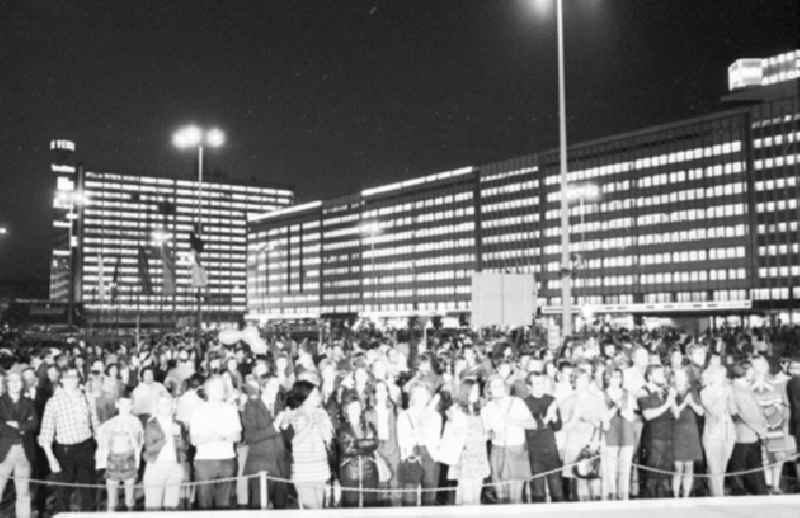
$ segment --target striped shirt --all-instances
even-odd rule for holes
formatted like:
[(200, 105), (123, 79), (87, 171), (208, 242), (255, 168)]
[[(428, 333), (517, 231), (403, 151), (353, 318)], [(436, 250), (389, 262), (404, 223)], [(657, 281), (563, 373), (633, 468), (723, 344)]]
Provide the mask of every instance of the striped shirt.
[(39, 444), (45, 447), (50, 446), (54, 440), (59, 444), (66, 445), (75, 445), (92, 438), (93, 430), (97, 430), (99, 426), (96, 413), (89, 404), (83, 392), (70, 393), (60, 388), (46, 404), (42, 418), (39, 439)]

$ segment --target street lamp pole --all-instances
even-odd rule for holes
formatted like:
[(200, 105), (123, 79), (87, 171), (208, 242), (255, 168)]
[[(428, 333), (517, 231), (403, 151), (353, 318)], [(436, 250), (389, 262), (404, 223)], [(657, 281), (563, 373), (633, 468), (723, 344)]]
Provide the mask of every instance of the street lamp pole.
[[(204, 129), (193, 125), (189, 125), (182, 128), (173, 135), (173, 143), (177, 148), (186, 149), (196, 148), (198, 160), (196, 208), (194, 240), (192, 246), (195, 250), (195, 263), (199, 269), (201, 264), (200, 260), (202, 244), (202, 198), (203, 176), (203, 155), (205, 146), (213, 148), (222, 146), (225, 141), (225, 134), (218, 128)], [(201, 331), (202, 313), (202, 287), (198, 285), (197, 298), (197, 324), (198, 340)]]
[(564, 67), (563, 21), (563, 0), (556, 0), (557, 6), (558, 71), (560, 143), (560, 171), (561, 205), (560, 209), (561, 223), (561, 293), (562, 315), (562, 337), (566, 338), (572, 334), (572, 324), (571, 305), (572, 301), (571, 278), (572, 270), (570, 252), (569, 225), (569, 211), (566, 137), (565, 77)]
[[(197, 201), (196, 220), (196, 231), (198, 235), (202, 234), (201, 230), (202, 226), (201, 200), (202, 194), (203, 170), (203, 146), (201, 140), (197, 147), (198, 169)], [(201, 333), (202, 311), (202, 289), (199, 287), (196, 295), (197, 299), (196, 321), (198, 336), (198, 341)], [(201, 250), (195, 250), (195, 263), (202, 264), (200, 261)]]

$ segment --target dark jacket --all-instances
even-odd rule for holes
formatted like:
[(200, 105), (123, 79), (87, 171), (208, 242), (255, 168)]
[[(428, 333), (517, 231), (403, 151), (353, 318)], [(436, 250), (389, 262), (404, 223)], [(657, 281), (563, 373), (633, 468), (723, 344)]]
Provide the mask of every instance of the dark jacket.
[(550, 395), (545, 394), (541, 397), (528, 396), (523, 400), (537, 423), (537, 428), (533, 430), (526, 430), (525, 434), (529, 455), (533, 460), (534, 473), (545, 471), (558, 468), (561, 464), (554, 432), (561, 430), (562, 424), (560, 409), (557, 409), (557, 420), (546, 425), (543, 423), (548, 409), (555, 399)]
[[(36, 445), (36, 432), (39, 426), (39, 418), (35, 410), (34, 402), (26, 397), (21, 397), (15, 405), (8, 394), (3, 394), (0, 398), (0, 461), (4, 460), (13, 444), (22, 444), (23, 448), (28, 459), (33, 459)], [(7, 421), (17, 421), (19, 428), (15, 428), (6, 424)]]
[[(143, 458), (148, 462), (152, 462), (156, 461), (161, 450), (166, 443), (166, 437), (165, 433), (156, 417), (151, 417), (146, 424), (144, 432), (144, 441)], [(181, 424), (175, 421), (174, 422), (180, 429), (179, 434), (174, 436), (174, 441), (176, 453), (176, 459), (178, 463), (182, 463), (186, 461), (186, 452), (188, 445), (186, 428)]]
[(281, 432), (274, 429), (274, 418), (270, 413), (261, 398), (247, 400), (242, 416), (243, 426), (243, 442), (248, 445), (247, 459), (244, 469), (245, 474), (256, 473), (263, 470), (275, 476), (288, 477), (290, 472), (289, 456), (284, 443), (284, 438)]
[(790, 433), (794, 435), (796, 438), (800, 439), (800, 376), (793, 376), (787, 383), (787, 393), (790, 409)]

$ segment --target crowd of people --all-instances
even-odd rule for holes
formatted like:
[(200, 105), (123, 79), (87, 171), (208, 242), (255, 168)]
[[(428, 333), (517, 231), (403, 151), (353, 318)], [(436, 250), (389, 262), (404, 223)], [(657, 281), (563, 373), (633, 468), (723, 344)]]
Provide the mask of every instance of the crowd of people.
[(340, 340), (294, 340), (285, 335), (271, 335), (266, 351), (253, 351), (244, 341), (224, 346), (216, 335), (166, 334), (131, 343), (56, 348), (19, 345), (0, 352), (0, 493), (12, 480), (16, 516), (25, 517), (66, 510), (290, 508), (507, 503), (762, 494), (794, 490), (800, 418), (800, 342), (792, 329), (724, 329), (691, 335), (672, 328), (624, 330), (600, 325), (561, 344), (549, 344), (540, 336), (496, 332), (428, 337), (428, 343), (410, 349), (389, 334), (367, 333)]

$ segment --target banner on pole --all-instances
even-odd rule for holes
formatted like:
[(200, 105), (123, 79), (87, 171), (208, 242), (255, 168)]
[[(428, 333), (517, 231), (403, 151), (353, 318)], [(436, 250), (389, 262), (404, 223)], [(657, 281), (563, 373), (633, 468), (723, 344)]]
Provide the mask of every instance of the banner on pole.
[(140, 281), (142, 288), (142, 294), (147, 295), (153, 295), (152, 283), (149, 270), (149, 261), (150, 255), (148, 247), (140, 246), (138, 249), (138, 272)]
[(165, 242), (160, 246), (160, 254), (162, 262), (162, 294), (168, 296), (176, 294), (176, 263), (174, 255)]

